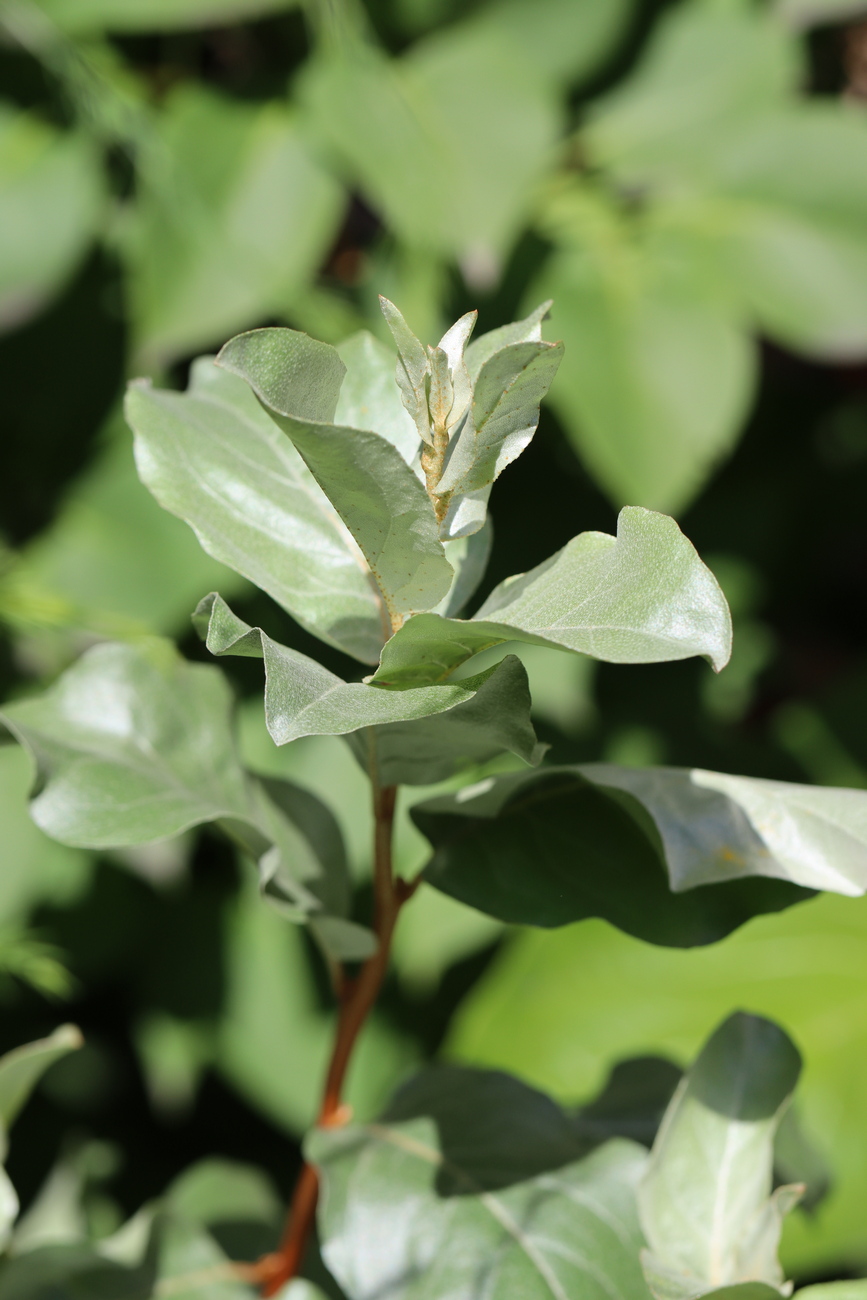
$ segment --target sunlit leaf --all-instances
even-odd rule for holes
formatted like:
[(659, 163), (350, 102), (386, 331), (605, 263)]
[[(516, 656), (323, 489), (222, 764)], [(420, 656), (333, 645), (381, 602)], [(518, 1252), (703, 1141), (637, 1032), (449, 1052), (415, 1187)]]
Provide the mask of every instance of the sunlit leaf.
[(246, 380), (274, 419), (287, 434), (356, 541), (365, 558), (391, 618), (438, 604), (449, 591), (454, 575), (438, 538), (436, 519), (425, 489), (391, 441), (378, 434), (332, 424), (345, 369), (335, 349), (293, 330), (257, 330), (227, 342), (217, 358), (217, 364)]
[(560, 647), (612, 662), (657, 662), (703, 655), (717, 668), (723, 667), (730, 652), (730, 615), (718, 584), (671, 518), (640, 508), (626, 508), (619, 514), (617, 538), (598, 532), (580, 534), (558, 553), (529, 573), (508, 578), (494, 590), (472, 619), (464, 621), (428, 614), (415, 615), (386, 643), (374, 681), (403, 689), (424, 682), (437, 683), (474, 654), (504, 641), (515, 640)]
[(252, 580), (319, 637), (367, 662), (376, 662), (384, 635), (379, 603), (357, 547), (293, 446), (260, 406), (244, 382), (203, 358), (194, 364), (189, 392), (180, 394), (134, 384), (127, 397), (126, 415), (136, 434), (136, 455), (140, 475), (162, 506), (190, 523), (207, 552)]
[(126, 0), (34, 0), (64, 31), (83, 34), (98, 33), (105, 29), (115, 32), (143, 32), (215, 26), (259, 19), (270, 14), (295, 7), (297, 0), (136, 0), (133, 5)]

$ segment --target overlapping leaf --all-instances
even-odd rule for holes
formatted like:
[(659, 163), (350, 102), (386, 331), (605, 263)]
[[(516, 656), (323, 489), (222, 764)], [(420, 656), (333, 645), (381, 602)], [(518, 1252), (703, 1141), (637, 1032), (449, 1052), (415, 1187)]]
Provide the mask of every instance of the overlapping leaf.
[(797, 1081), (802, 1061), (788, 1036), (771, 1021), (741, 1013), (731, 1017), (716, 1031), (679, 1087), (665, 1115), (638, 1191), (639, 1218), (651, 1252), (644, 1257), (645, 1274), (657, 1300), (692, 1297), (749, 1281), (780, 1289), (784, 1279), (777, 1255), (783, 1216), (799, 1199), (802, 1187), (779, 1187), (771, 1196), (774, 1136)]
[[(519, 1294), (529, 1300), (580, 1294), (595, 1300), (646, 1300), (647, 1291), (636, 1260), (641, 1239), (635, 1212), (635, 1184), (647, 1159), (644, 1150), (626, 1141), (613, 1141), (583, 1160), (567, 1119), (547, 1099), (511, 1079), (462, 1071), (441, 1071), (410, 1083), (379, 1123), (316, 1135), (308, 1143), (310, 1155), (324, 1169), (325, 1191), (320, 1221), (325, 1261), (351, 1300), (370, 1300), (387, 1292), (398, 1300), (415, 1300), (430, 1293), (468, 1300), (482, 1290), (494, 1300)], [(378, 1207), (375, 1220), (367, 1216), (372, 1199)]]
[(282, 902), (293, 920), (311, 919), (318, 935), (330, 950), (357, 957), (371, 951), (371, 935), (344, 919), (349, 905), (347, 867), (337, 826), (320, 801), (285, 782), (258, 782), (245, 773), (238, 760), (231, 725), (231, 694), (222, 675), (212, 667), (183, 663), (164, 642), (145, 646), (105, 644), (94, 647), (43, 696), (7, 706), (2, 718), (36, 759), (39, 790), (30, 806), (33, 818), (44, 831), (67, 844), (96, 848), (138, 845), (162, 839), (204, 822), (219, 822), (259, 861), (263, 887)]
[(538, 762), (541, 755), (529, 718), (530, 697), (524, 668), (514, 656), (482, 674), (453, 683), (395, 691), (363, 683), (345, 682), (310, 658), (272, 640), (261, 629), (253, 628), (236, 617), (218, 595), (204, 599), (193, 618), (211, 653), (263, 657), (266, 671), (265, 718), (271, 737), (280, 745), (307, 735), (357, 735), (352, 743), (364, 767), (379, 766), (379, 779), (386, 783), (400, 779), (413, 784), (439, 780), (466, 765), (508, 750), (531, 762)]
[(244, 382), (203, 358), (193, 366), (189, 391), (183, 395), (134, 384), (127, 397), (126, 415), (136, 434), (136, 453), (140, 476), (163, 507), (189, 522), (207, 552), (255, 582), (316, 635), (366, 662), (376, 662), (384, 635), (381, 609), (363, 559), (351, 537), (291, 443), (259, 405)]
[(387, 643), (373, 680), (402, 688), (424, 682), (438, 682), (478, 651), (511, 639), (551, 645), (614, 662), (655, 662), (704, 655), (719, 669), (728, 659), (731, 635), (729, 611), (715, 579), (672, 519), (652, 512), (629, 507), (620, 513), (617, 539), (602, 533), (583, 533), (530, 573), (509, 578), (498, 586), (471, 620), (461, 621), (426, 613), (412, 618)]
[(454, 576), (438, 537), (436, 519), (424, 488), (393, 443), (379, 434), (332, 424), (345, 369), (335, 349), (292, 330), (258, 330), (231, 340), (220, 352), (217, 364), (246, 379), (273, 418), (288, 435), (356, 541), (369, 566), (393, 623), (406, 613), (430, 608), (446, 597)]
[(104, 29), (114, 32), (145, 32), (216, 26), (233, 22), (250, 21), (296, 6), (297, 0), (137, 0), (133, 5), (124, 0), (37, 0), (39, 6), (62, 30), (77, 34), (98, 34)]
[(597, 916), (648, 942), (683, 948), (715, 942), (755, 915), (783, 908), (809, 895), (784, 879), (727, 879), (717, 886), (672, 893), (668, 863), (656, 829), (639, 803), (589, 779), (579, 766), (491, 777), (461, 791), (414, 806), (412, 816), (435, 850), (423, 876), (430, 884), (463, 902), (507, 922), (554, 927)]

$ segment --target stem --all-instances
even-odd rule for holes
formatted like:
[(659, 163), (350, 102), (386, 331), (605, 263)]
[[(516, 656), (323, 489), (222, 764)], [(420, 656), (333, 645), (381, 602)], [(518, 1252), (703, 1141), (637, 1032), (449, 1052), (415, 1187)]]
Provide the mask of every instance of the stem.
[[(401, 907), (412, 896), (417, 884), (394, 878), (392, 862), (392, 839), (397, 790), (395, 786), (381, 787), (373, 776), (374, 845), (374, 928), (378, 941), (377, 950), (364, 964), (356, 978), (338, 980), (339, 1012), (333, 1049), (324, 1085), (317, 1126), (323, 1128), (339, 1127), (349, 1121), (352, 1113), (342, 1100), (344, 1082), (358, 1036), (378, 996), (388, 967), (392, 936)], [(318, 1198), (319, 1180), (315, 1166), (304, 1163), (290, 1207), (283, 1239), (277, 1252), (264, 1257), (254, 1266), (255, 1280), (261, 1284), (263, 1296), (273, 1296), (296, 1275), (301, 1265), (314, 1224)]]

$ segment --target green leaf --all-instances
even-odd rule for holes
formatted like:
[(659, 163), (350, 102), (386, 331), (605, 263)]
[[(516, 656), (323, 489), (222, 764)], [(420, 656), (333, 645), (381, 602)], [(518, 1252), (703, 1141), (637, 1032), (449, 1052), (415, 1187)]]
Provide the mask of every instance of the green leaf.
[[(325, 1187), (320, 1217), (324, 1261), (352, 1300), (368, 1300), (386, 1293), (398, 1300), (437, 1294), (467, 1300), (481, 1292), (495, 1300), (518, 1296), (531, 1300), (580, 1295), (597, 1300), (644, 1300), (647, 1294), (637, 1261), (641, 1239), (636, 1220), (633, 1188), (647, 1158), (643, 1150), (625, 1141), (613, 1141), (583, 1160), (565, 1116), (544, 1097), (509, 1078), (442, 1069), (422, 1076), (399, 1094), (386, 1116), (376, 1124), (314, 1134), (308, 1141), (309, 1155), (323, 1168)], [(372, 1233), (363, 1208), (373, 1201), (388, 1231)]]
[(493, 529), (490, 518), (486, 517), (480, 528), (468, 535), (457, 537), (444, 543), (445, 554), (455, 573), (452, 586), (448, 594), (433, 612), (449, 618), (458, 616), (465, 605), (472, 597), (485, 574), (490, 556), (493, 540)]
[(492, 0), (463, 21), (465, 31), (468, 27), (478, 38), (481, 34), (493, 41), (510, 40), (526, 64), (541, 71), (548, 77), (570, 83), (594, 73), (622, 35), (633, 10), (632, 0), (610, 0), (602, 6), (594, 0), (539, 0), (529, 7), (524, 0)]
[(247, 380), (276, 422), (284, 429), (357, 542), (369, 566), (393, 623), (402, 615), (435, 605), (447, 595), (454, 575), (437, 535), (436, 518), (424, 487), (391, 442), (378, 434), (331, 424), (345, 367), (334, 349), (292, 330), (258, 330), (229, 341), (218, 355), (218, 364)]
[(471, 382), (475, 383), (485, 363), (498, 352), (515, 344), (541, 341), (542, 322), (549, 317), (554, 300), (547, 300), (541, 304), (523, 320), (504, 325), (487, 332), (472, 341), (466, 348), (465, 361)]
[(648, 1262), (648, 1281), (660, 1300), (671, 1292), (653, 1285), (654, 1268), (681, 1279), (684, 1294), (694, 1295), (746, 1281), (780, 1287), (785, 1279), (777, 1257), (782, 1218), (800, 1197), (800, 1187), (780, 1187), (771, 1196), (774, 1135), (800, 1075), (801, 1057), (784, 1031), (768, 1020), (740, 1013), (729, 1018), (714, 1034), (679, 1087), (667, 1111), (638, 1190), (639, 1217), (653, 1257)]
[(758, 879), (729, 881), (711, 888), (672, 894), (664, 853), (655, 828), (640, 806), (586, 780), (581, 768), (547, 768), (538, 772), (489, 777), (456, 793), (413, 806), (412, 818), (432, 843), (435, 852), (424, 872), (425, 879), (443, 892), (504, 921), (552, 928), (595, 916), (652, 943), (680, 947), (713, 943), (758, 913), (780, 909), (806, 897), (803, 891), (785, 882)]
[(317, 159), (295, 116), (276, 101), (257, 107), (186, 82), (171, 93), (159, 116), (158, 157), (141, 170), (141, 191), (132, 225), (123, 246), (129, 269), (136, 348), (146, 365), (161, 364), (198, 349), (214, 346), (234, 332), (281, 312), (312, 279), (340, 224), (344, 202), (342, 189)]
[(408, 620), (386, 644), (374, 681), (401, 688), (440, 681), (478, 651), (511, 639), (556, 646), (612, 662), (655, 662), (705, 655), (719, 671), (730, 654), (730, 613), (717, 583), (672, 519), (640, 508), (625, 508), (619, 514), (617, 538), (598, 532), (582, 533), (535, 570), (505, 580), (494, 590), (472, 620), (460, 621), (424, 613)]
[(718, 944), (686, 951), (648, 946), (598, 921), (587, 921), (578, 929), (520, 932), (472, 990), (452, 1024), (446, 1054), (494, 1068), (518, 1071), (531, 1082), (564, 1100), (595, 1095), (615, 1062), (641, 1051), (686, 1063), (696, 1055), (712, 1026), (740, 1005), (783, 1024), (809, 1064), (798, 1092), (799, 1121), (833, 1172), (833, 1189), (816, 1214), (791, 1214), (785, 1224), (782, 1255), (788, 1276), (827, 1276), (840, 1268), (840, 1260), (859, 1273), (865, 1264), (863, 1207), (867, 1202), (867, 1160), (863, 1135), (867, 1130), (867, 1096), (861, 1083), (867, 1071), (867, 1046), (863, 1030), (867, 1013), (867, 901), (826, 894), (780, 914), (759, 916)]
[(184, 663), (164, 642), (148, 647), (108, 644), (94, 646), (43, 696), (6, 705), (2, 718), (33, 756), (39, 773), (39, 789), (30, 810), (42, 830), (68, 844), (96, 848), (146, 843), (220, 817), (246, 817), (250, 807), (244, 776), (236, 758), (229, 720), (231, 697), (227, 683), (214, 668)]
[(182, 395), (135, 384), (127, 393), (126, 416), (136, 435), (136, 458), (141, 478), (164, 508), (190, 523), (206, 552), (255, 582), (312, 633), (365, 662), (377, 661), (384, 636), (380, 604), (357, 547), (295, 449), (257, 402), (244, 382), (203, 358), (193, 364), (189, 391)]
[(650, 813), (662, 842), (672, 888), (678, 892), (704, 884), (756, 876), (776, 877), (810, 889), (858, 895), (867, 891), (867, 791), (810, 786), (689, 769), (661, 768), (633, 769), (604, 764), (589, 764), (579, 769), (593, 783), (629, 793)]
[(528, 61), (509, 34), (492, 24), (477, 32), (456, 27), (417, 42), (403, 58), (392, 60), (371, 48), (354, 48), (348, 58), (336, 56), (310, 63), (301, 82), (301, 97), (309, 113), (311, 126), (336, 155), (390, 229), (410, 247), (460, 259), (470, 281), (485, 287), (498, 278), (500, 259), (506, 254), (531, 206), (533, 192), (544, 173), (558, 130), (560, 111), (555, 84)]
[(0, 249), (0, 329), (14, 328), (35, 314), (62, 287), (83, 256), (96, 233), (101, 214), (104, 186), (95, 147), (83, 134), (58, 132), (30, 114), (18, 112), (8, 105), (0, 104), (0, 223), (5, 234)]
[(700, 176), (720, 140), (750, 132), (756, 116), (789, 100), (802, 78), (802, 61), (798, 44), (773, 16), (747, 5), (698, 5), (674, 9), (657, 23), (641, 64), (628, 80), (595, 105), (583, 141), (594, 162), (613, 168), (616, 174), (630, 183), (679, 180), (682, 176)]
[(732, 305), (734, 277), (724, 277), (718, 245), (677, 224), (666, 230), (662, 209), (652, 209), (642, 225), (622, 218), (612, 207), (575, 188), (550, 215), (551, 233), (559, 246), (531, 286), (530, 298), (555, 292), (557, 326), (569, 358), (550, 399), (586, 468), (616, 505), (631, 503), (678, 512), (698, 493), (717, 464), (733, 449), (747, 414), (756, 382), (755, 346), (746, 333), (739, 304)]
[(530, 718), (531, 699), (526, 671), (517, 656), (508, 655), (498, 666), (475, 679), (465, 679), (461, 685), (479, 681), (475, 696), (445, 712), (417, 721), (397, 722), (356, 733), (350, 737), (350, 744), (364, 769), (374, 771), (382, 785), (400, 784), (419, 785), (432, 784), (449, 778), (465, 769), (510, 752), (534, 767), (540, 762), (546, 747), (538, 743)]
[(563, 343), (528, 342), (512, 344), (494, 353), (482, 366), (474, 385), (471, 410), (464, 426), (451, 445), (451, 454), (437, 489), (441, 494), (478, 491), (494, 481), (506, 466), (519, 456), (529, 443), (538, 424), (540, 404), (556, 374), (563, 352)]
[(417, 439), (429, 444), (433, 441), (430, 423), (426, 382), (430, 374), (430, 364), (425, 348), (411, 330), (399, 309), (386, 298), (380, 295), (380, 306), (398, 350), (395, 378), (402, 400), (403, 407), (415, 425)]
[(126, 0), (35, 0), (39, 7), (64, 31), (87, 34), (98, 33), (105, 29), (115, 32), (143, 32), (229, 25), (233, 23), (254, 20), (295, 7), (298, 0), (138, 0), (132, 5)]
[(54, 1062), (82, 1045), (83, 1041), (80, 1031), (73, 1025), (64, 1025), (45, 1038), (10, 1051), (0, 1058), (0, 1121), (6, 1130), (12, 1124), (41, 1076)]
[(867, 212), (867, 127), (860, 115), (837, 105), (809, 104), (752, 119), (749, 132), (728, 143), (713, 159), (713, 184), (721, 196), (717, 221), (721, 230), (723, 259), (727, 274), (738, 287), (759, 329), (788, 346), (822, 358), (854, 360), (867, 351), (867, 256), (860, 236)]
[(418, 431), (403, 404), (395, 380), (396, 357), (394, 353), (366, 330), (356, 333), (335, 348), (346, 369), (334, 417), (338, 424), (377, 433), (393, 444), (410, 466), (417, 459), (420, 441)]
[[(397, 691), (357, 682), (347, 683), (309, 657), (273, 641), (261, 629), (253, 628), (237, 618), (216, 593), (205, 598), (194, 613), (194, 623), (212, 654), (264, 658), (266, 678), (265, 697), (266, 725), (276, 744), (283, 745), (306, 735), (344, 735), (366, 728), (429, 718), (468, 702), (491, 676), (491, 671), (454, 683)], [(515, 743), (527, 744), (512, 732)]]
[(92, 1245), (83, 1243), (47, 1246), (5, 1260), (0, 1267), (0, 1300), (80, 1300), (98, 1296), (100, 1300), (147, 1300), (153, 1294), (154, 1272), (152, 1265), (131, 1269), (100, 1255)]

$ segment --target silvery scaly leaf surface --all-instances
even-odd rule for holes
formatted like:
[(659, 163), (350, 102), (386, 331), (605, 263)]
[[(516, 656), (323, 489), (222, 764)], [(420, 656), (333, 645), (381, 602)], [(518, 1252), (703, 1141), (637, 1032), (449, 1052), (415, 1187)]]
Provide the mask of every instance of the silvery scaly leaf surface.
[(424, 347), (410, 329), (400, 311), (387, 299), (380, 295), (380, 307), (398, 348), (398, 359), (395, 377), (406, 410), (415, 423), (419, 437), (424, 443), (433, 444), (427, 398), (426, 384), (430, 371), (430, 363)]
[[(155, 389), (145, 383), (132, 384), (126, 399), (126, 417), (135, 434), (136, 462), (141, 479), (165, 509), (187, 521), (207, 552), (254, 582), (316, 636), (363, 661), (376, 663), (384, 636), (381, 606), (358, 546), (291, 443), (262, 408), (244, 381), (216, 367), (210, 358), (201, 358), (192, 366), (189, 390), (185, 394)], [(350, 361), (349, 378), (355, 373)]]
[(796, 1203), (803, 1188), (781, 1187), (772, 1194), (773, 1138), (800, 1074), (801, 1059), (793, 1043), (774, 1022), (737, 1012), (715, 1032), (677, 1090), (666, 1112), (637, 1194), (641, 1224), (650, 1249), (645, 1274), (660, 1300), (668, 1300), (680, 1275), (684, 1296), (701, 1294), (742, 1282), (762, 1282), (787, 1292), (777, 1254), (783, 1216)]
[(436, 518), (424, 488), (392, 443), (377, 433), (332, 424), (345, 368), (335, 349), (290, 329), (265, 329), (238, 336), (225, 345), (217, 358), (219, 366), (246, 379), (269, 414), (290, 438), (357, 543), (366, 560), (392, 624), (406, 614), (433, 607), (447, 594), (454, 575), (437, 534)]
[[(435, 1294), (466, 1300), (482, 1294), (494, 1300), (561, 1300), (576, 1294), (591, 1300), (649, 1300), (637, 1258), (641, 1242), (633, 1192), (648, 1157), (642, 1147), (624, 1140), (613, 1140), (583, 1159), (582, 1144), (563, 1112), (549, 1098), (502, 1074), (447, 1067), (424, 1072), (403, 1087), (379, 1122), (331, 1132), (319, 1131), (308, 1140), (308, 1154), (323, 1171), (324, 1187), (320, 1224), (325, 1262), (351, 1300), (369, 1300), (387, 1294), (397, 1300), (419, 1300)], [(374, 1195), (379, 1210), (374, 1222), (365, 1211)]]
[[(2, 719), (33, 756), (39, 775), (39, 790), (31, 804), (31, 815), (41, 830), (67, 844), (98, 849), (152, 843), (209, 821), (221, 824), (261, 865), (263, 885), (283, 899), (293, 920), (345, 914), (349, 905), (348, 871), (330, 815), (316, 798), (282, 781), (258, 781), (240, 767), (232, 727), (232, 694), (222, 674), (208, 666), (187, 664), (166, 643), (155, 642), (141, 646), (104, 644), (93, 647), (42, 696), (8, 705)], [(370, 945), (353, 927), (342, 935), (350, 946)]]
[(619, 513), (617, 538), (598, 532), (580, 534), (562, 550), (529, 573), (507, 579), (494, 590), (472, 620), (457, 620), (426, 613), (408, 620), (383, 649), (381, 663), (372, 680), (400, 687), (440, 681), (476, 652), (510, 639), (560, 647), (611, 662), (629, 663), (669, 661), (703, 654), (718, 671), (727, 662), (732, 644), (729, 609), (716, 580), (671, 518), (642, 508), (626, 508)]
[[(353, 747), (366, 767), (381, 745), (383, 765), (393, 778), (399, 769), (410, 783), (441, 779), (470, 762), (505, 751), (514, 752), (531, 764), (542, 758), (529, 719), (529, 694), (524, 667), (512, 656), (489, 671), (456, 683), (394, 691), (357, 682), (347, 683), (309, 658), (272, 640), (260, 628), (252, 628), (234, 615), (218, 594), (203, 599), (193, 621), (211, 653), (263, 658), (266, 672), (265, 717), (273, 741), (282, 745), (306, 735), (346, 735), (357, 732)], [(415, 753), (415, 741), (423, 737), (431, 750)], [(460, 711), (471, 704), (466, 719)], [(429, 727), (413, 727), (425, 719)]]
[(659, 946), (682, 948), (714, 943), (754, 916), (779, 910), (809, 897), (806, 891), (786, 880), (758, 877), (722, 881), (712, 887), (673, 893), (664, 849), (655, 827), (642, 805), (622, 792), (594, 782), (579, 767), (554, 767), (487, 777), (461, 790), (413, 805), (411, 816), (432, 846), (433, 854), (424, 870), (424, 879), (441, 892), (504, 922), (551, 928), (598, 916), (631, 935)]

